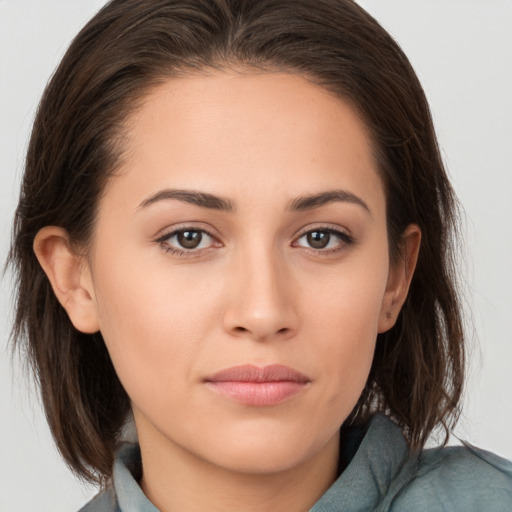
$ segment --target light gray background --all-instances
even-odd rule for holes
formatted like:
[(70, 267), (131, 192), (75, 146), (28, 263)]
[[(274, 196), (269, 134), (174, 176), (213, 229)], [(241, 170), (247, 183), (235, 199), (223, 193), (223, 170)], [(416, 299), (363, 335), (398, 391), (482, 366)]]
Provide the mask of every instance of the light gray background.
[[(511, 390), (512, 336), (510, 326), (512, 309), (512, 0), (359, 0), (392, 34), (407, 53), (422, 81), (431, 104), (442, 150), (454, 184), (466, 211), (466, 263), (461, 257), (461, 266), (467, 285), (467, 301), (474, 314), (467, 322), (474, 324), (472, 362), (465, 402), (465, 413), (457, 430), (457, 436), (512, 459), (512, 405)], [(29, 131), (37, 103), (47, 80), (72, 38), (87, 19), (103, 4), (104, 0), (0, 0), (0, 261), (4, 261), (7, 254), (10, 229)], [(12, 367), (6, 347), (11, 311), (9, 279), (1, 280), (0, 301), (0, 498), (0, 512), (52, 512), (77, 510), (95, 491), (74, 479), (61, 461), (52, 442), (35, 392), (28, 390), (26, 371), (18, 364)]]

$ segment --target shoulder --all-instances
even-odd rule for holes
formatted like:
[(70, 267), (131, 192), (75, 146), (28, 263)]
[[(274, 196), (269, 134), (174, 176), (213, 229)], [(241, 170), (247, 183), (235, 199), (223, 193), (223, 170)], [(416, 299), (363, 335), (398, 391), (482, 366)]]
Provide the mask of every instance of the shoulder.
[(392, 511), (397, 512), (408, 510), (423, 511), (465, 511), (508, 512), (512, 511), (512, 463), (490, 452), (466, 444), (462, 446), (426, 450), (418, 456), (416, 470), (412, 475), (407, 485), (403, 487), (393, 501)]
[(120, 512), (116, 496), (114, 490), (110, 487), (109, 487), (98, 494), (90, 501), (79, 510), (79, 512)]

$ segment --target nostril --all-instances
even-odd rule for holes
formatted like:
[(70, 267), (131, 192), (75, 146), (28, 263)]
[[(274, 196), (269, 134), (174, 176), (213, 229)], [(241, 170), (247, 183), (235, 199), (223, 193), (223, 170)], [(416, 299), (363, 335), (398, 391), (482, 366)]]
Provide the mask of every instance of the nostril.
[[(245, 334), (254, 332), (249, 329), (242, 326), (238, 326), (234, 328), (232, 332), (234, 332), (238, 334)], [(276, 335), (286, 335), (291, 331), (287, 326), (276, 331), (275, 332)], [(267, 337), (265, 336), (261, 336), (257, 335), (256, 331), (253, 333), (259, 337)]]

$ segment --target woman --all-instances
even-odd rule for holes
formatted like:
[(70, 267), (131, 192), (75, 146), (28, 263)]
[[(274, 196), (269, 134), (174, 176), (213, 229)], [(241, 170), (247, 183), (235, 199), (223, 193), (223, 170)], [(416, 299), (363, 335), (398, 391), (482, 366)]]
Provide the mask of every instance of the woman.
[(448, 433), (457, 416), (463, 377), (463, 337), (450, 253), (455, 216), (454, 196), (441, 163), (426, 101), (407, 59), (378, 24), (352, 2), (218, 2), (167, 2), (129, 1), (109, 3), (78, 35), (46, 91), (34, 127), (18, 211), (12, 257), (19, 272), (17, 335), (26, 334), (38, 374), (49, 422), (63, 457), (80, 475), (108, 483), (125, 420), (133, 413), (140, 446), (119, 449), (112, 484), (85, 510), (164, 510), (204, 508), (262, 510), (327, 510), (502, 509), (511, 503), (511, 469), (504, 460), (471, 448), (420, 452), (430, 432), (441, 424)]

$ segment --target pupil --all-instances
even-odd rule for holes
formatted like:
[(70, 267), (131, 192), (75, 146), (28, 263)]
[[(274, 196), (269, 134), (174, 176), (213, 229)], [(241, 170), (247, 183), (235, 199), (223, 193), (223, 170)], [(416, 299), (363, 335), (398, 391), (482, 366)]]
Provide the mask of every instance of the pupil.
[(330, 240), (330, 234), (327, 232), (318, 231), (314, 231), (307, 234), (307, 240), (309, 245), (313, 248), (320, 249), (325, 248), (328, 244)]
[(178, 241), (181, 246), (187, 249), (193, 249), (197, 247), (201, 243), (202, 237), (201, 232), (195, 231), (183, 231), (178, 233), (177, 238)]

